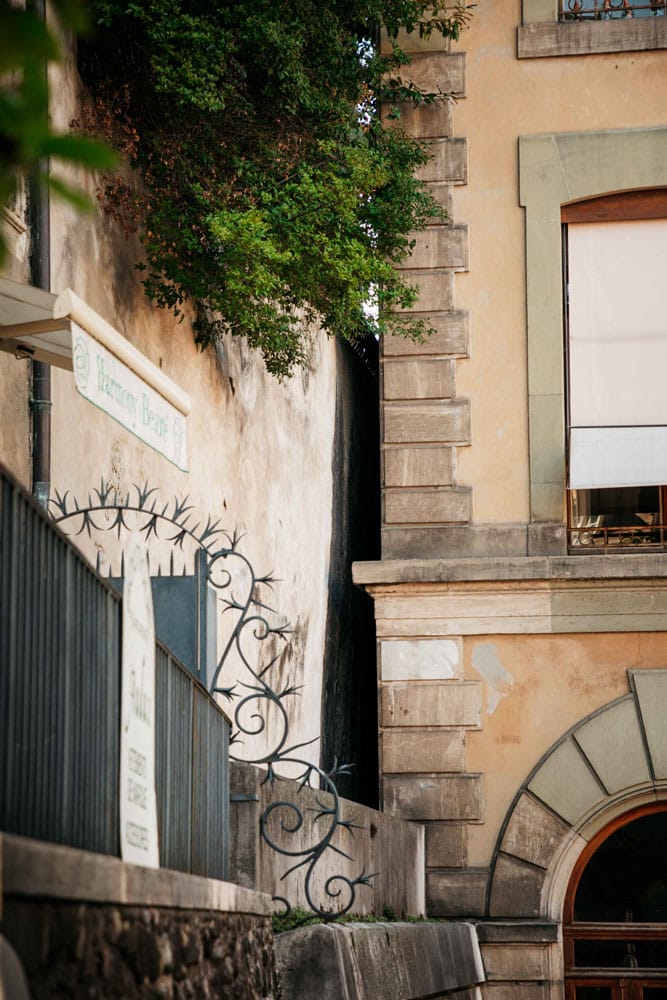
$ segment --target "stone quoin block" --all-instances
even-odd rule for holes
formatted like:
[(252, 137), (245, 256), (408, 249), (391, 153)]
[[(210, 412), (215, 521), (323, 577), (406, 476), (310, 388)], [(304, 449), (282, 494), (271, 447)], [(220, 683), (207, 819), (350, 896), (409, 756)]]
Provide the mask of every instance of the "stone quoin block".
[[(452, 310), (454, 302), (454, 273), (443, 269), (437, 270), (433, 269), (417, 270), (403, 270), (401, 276), (404, 282), (418, 291), (418, 297), (415, 303), (408, 309), (396, 309), (396, 312), (436, 313), (445, 310)], [(386, 336), (383, 341), (385, 355), (392, 353), (402, 354), (401, 345), (410, 342), (399, 336), (397, 337)], [(396, 346), (396, 350), (392, 352), (387, 348), (393, 341)]]
[(426, 840), (426, 864), (428, 868), (455, 868), (464, 866), (467, 858), (467, 824), (462, 823), (439, 821), (433, 821), (425, 824)]
[(383, 371), (383, 392), (385, 400), (398, 399), (436, 399), (451, 398), (454, 393), (454, 376), (453, 361), (446, 359), (429, 359), (423, 358), (418, 360), (385, 360)]
[(428, 182), (446, 181), (457, 184), (465, 184), (467, 179), (467, 144), (464, 138), (444, 138), (442, 139), (434, 139), (426, 144), (426, 148), (431, 157), (427, 164), (420, 168), (416, 174), (421, 181)]
[(429, 443), (438, 442), (467, 444), (470, 439), (470, 407), (468, 401), (459, 402), (439, 402), (407, 404), (384, 404), (384, 438), (386, 443)]
[(486, 983), (484, 987), (484, 1000), (548, 1000), (554, 995), (550, 993), (551, 988), (548, 984), (536, 982), (530, 983), (521, 983), (512, 982), (508, 983)]
[(438, 447), (422, 447), (385, 449), (383, 453), (384, 467), (384, 483), (385, 487), (451, 485), (453, 476), (453, 458), (451, 445)]
[(427, 913), (433, 917), (447, 917), (464, 916), (468, 918), (484, 916), (487, 875), (486, 871), (477, 871), (465, 870), (460, 872), (427, 872), (426, 881)]
[(466, 225), (431, 225), (425, 230), (413, 234), (414, 245), (409, 257), (399, 266), (399, 270), (406, 268), (448, 268), (458, 271), (465, 271), (468, 267), (468, 229)]
[[(425, 312), (421, 317), (433, 331), (420, 342), (397, 336), (384, 337), (383, 352), (385, 357), (394, 356), (438, 355), (467, 356), (469, 348), (469, 317), (467, 312), (453, 310), (440, 312)], [(433, 272), (434, 275), (439, 275), (443, 272)], [(414, 272), (410, 272), (412, 281)]]
[(413, 820), (456, 820), (475, 821), (482, 819), (482, 802), (481, 779), (479, 775), (438, 775), (426, 776), (390, 775), (384, 777), (383, 786), (384, 810), (397, 817)]
[(549, 979), (549, 957), (550, 945), (531, 945), (524, 943), (501, 945), (482, 945), (482, 951), (488, 980), (542, 980)]
[(410, 136), (417, 139), (450, 137), (452, 130), (452, 102), (448, 98), (427, 104), (414, 105), (408, 101), (404, 102), (387, 103), (383, 105), (382, 114), (384, 126), (390, 128), (395, 127), (405, 132)]
[(481, 727), (481, 682), (466, 681), (464, 682), (425, 683), (413, 682), (384, 684), (381, 691), (381, 725), (389, 727), (394, 726), (416, 727), (421, 726), (438, 726), (465, 727), (477, 729)]
[(426, 54), (417, 53), (413, 55), (410, 64), (406, 66), (403, 74), (404, 80), (410, 80), (419, 88), (432, 93), (440, 93), (461, 96), (465, 95), (465, 53), (457, 53), (437, 52)]
[(461, 642), (455, 639), (425, 640), (417, 639), (380, 642), (381, 677), (383, 681), (420, 680), (448, 680), (462, 677)]
[(444, 523), (449, 524), (466, 523), (470, 520), (471, 492), (469, 488), (442, 488), (440, 489), (404, 490), (385, 493), (385, 524), (396, 524)]
[(382, 762), (383, 774), (419, 772), (449, 772), (464, 771), (464, 750), (463, 733), (459, 731), (430, 731), (421, 730), (395, 730), (385, 732), (382, 737)]

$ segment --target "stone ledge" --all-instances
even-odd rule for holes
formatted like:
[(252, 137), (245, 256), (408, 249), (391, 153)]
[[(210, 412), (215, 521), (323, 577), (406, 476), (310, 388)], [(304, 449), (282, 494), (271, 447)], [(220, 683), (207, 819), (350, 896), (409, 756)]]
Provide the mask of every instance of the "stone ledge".
[(649, 555), (630, 554), (626, 555), (546, 557), (510, 556), (505, 558), (413, 559), (387, 559), (371, 562), (357, 562), (353, 564), (353, 579), (356, 585), (366, 586), (414, 583), (511, 581), (516, 580), (570, 581), (607, 579), (630, 580), (667, 579), (667, 553)]
[(278, 935), (275, 945), (278, 974), (283, 994), (293, 1000), (341, 1000), (376, 1000), (390, 997), (394, 1000), (409, 1000), (470, 989), (484, 981), (484, 969), (474, 927), (466, 923), (431, 923), (413, 924), (389, 923), (383, 924), (317, 925)]
[(415, 526), (403, 527), (383, 524), (381, 530), (382, 555), (384, 560), (402, 561), (443, 559), (443, 560), (522, 557), (527, 553), (525, 525), (483, 525)]
[(519, 27), (517, 37), (517, 54), (519, 59), (561, 56), (587, 55), (605, 53), (663, 49), (667, 47), (667, 18), (655, 17), (632, 20), (616, 19), (609, 21), (569, 23), (533, 23)]
[(115, 857), (11, 835), (0, 832), (0, 895), (48, 898), (126, 905), (221, 911), (266, 916), (274, 911), (269, 895), (229, 883), (167, 869), (153, 869), (127, 864)]
[(479, 943), (552, 943), (558, 941), (559, 933), (559, 924), (546, 922), (509, 921), (500, 921), (496, 922), (486, 922), (475, 924)]

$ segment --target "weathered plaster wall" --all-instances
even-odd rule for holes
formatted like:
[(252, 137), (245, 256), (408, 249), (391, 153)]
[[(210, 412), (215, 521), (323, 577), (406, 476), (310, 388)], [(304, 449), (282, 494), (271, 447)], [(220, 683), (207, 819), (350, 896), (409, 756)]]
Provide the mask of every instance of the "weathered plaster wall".
[[(482, 730), (466, 734), (466, 766), (471, 772), (486, 773), (484, 784), (484, 825), (471, 825), (468, 829), (468, 863), (473, 866), (486, 866), (491, 858), (498, 832), (520, 784), (553, 743), (575, 724), (605, 704), (630, 692), (627, 670), (661, 668), (667, 663), (667, 632), (578, 634), (466, 637), (463, 641), (464, 676), (472, 680), (482, 676)], [(495, 665), (495, 676), (483, 664)], [(491, 758), (494, 762), (492, 774), (487, 764)], [(505, 672), (500, 679), (499, 668)]]
[[(189, 395), (193, 405), (187, 421), (189, 473), (181, 472), (77, 394), (72, 373), (52, 370), (52, 488), (82, 498), (101, 483), (113, 486), (124, 499), (133, 483), (156, 486), (162, 499), (187, 495), (199, 520), (218, 519), (224, 527), (244, 534), (242, 548), (259, 574), (273, 573), (277, 579), (268, 601), (293, 627), (289, 651), (278, 646), (277, 678), (304, 685), (300, 697), (289, 701), (294, 742), (319, 736), (330, 561), (336, 399), (339, 359), (335, 344), (315, 330), (310, 333), (311, 351), (309, 366), (281, 384), (267, 374), (259, 356), (233, 337), (203, 354), (195, 347), (189, 315), (181, 322), (147, 302), (133, 263), (141, 257), (137, 239), (127, 240), (98, 208), (82, 217), (61, 201), (53, 200), (51, 214), (51, 262), (53, 291), (70, 287)], [(0, 361), (0, 458), (28, 486), (30, 474), (27, 363), (2, 355)], [(65, 129), (80, 112), (78, 81), (71, 52), (65, 65), (51, 71), (52, 116), (55, 127)], [(103, 566), (117, 557), (118, 545), (111, 535), (79, 540), (91, 559), (101, 553)], [(25, 236), (14, 231), (12, 246), (17, 258), (9, 258), (8, 276), (28, 281)], [(71, 177), (95, 197), (95, 179)], [(233, 671), (223, 681), (233, 684)], [(226, 632), (220, 625), (220, 643)]]
[[(27, 361), (18, 362), (9, 354), (0, 351), (0, 426), (2, 430), (0, 454), (0, 461), (9, 466), (14, 474), (26, 488), (30, 487), (31, 472), (30, 465), (30, 442), (31, 426), (29, 406), (31, 369)], [(13, 280), (25, 282), (29, 281), (29, 235), (25, 220), (26, 209), (24, 192), (22, 188), (13, 206), (0, 213), (0, 224), (8, 249), (4, 265), (4, 274)]]

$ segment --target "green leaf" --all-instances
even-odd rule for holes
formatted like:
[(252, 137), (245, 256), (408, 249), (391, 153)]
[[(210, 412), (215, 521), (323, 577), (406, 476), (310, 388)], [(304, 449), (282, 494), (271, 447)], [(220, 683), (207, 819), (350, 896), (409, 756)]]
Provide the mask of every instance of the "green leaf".
[(44, 139), (42, 146), (42, 152), (44, 156), (51, 157), (74, 162), (92, 169), (108, 170), (112, 169), (117, 165), (119, 158), (117, 154), (105, 144), (89, 137), (75, 134), (48, 134)]
[[(395, 126), (402, 103), (433, 103), (445, 95), (423, 91), (410, 80), (409, 59), (396, 40), (402, 30), (454, 38), (470, 17), (470, 6), (460, 3), (436, 8), (424, 0), (337, 0), (332, 4), (303, 0), (277, 5), (274, 0), (223, 0), (215, 4), (176, 0), (92, 0), (91, 15), (100, 30), (81, 49), (81, 66), (88, 84), (106, 106), (120, 136), (132, 135), (132, 165), (142, 174), (136, 188), (142, 208), (143, 282), (149, 298), (180, 316), (183, 302), (190, 297), (197, 311), (196, 337), (203, 346), (228, 333), (241, 336), (262, 353), (268, 370), (283, 378), (308, 357), (308, 324), (316, 320), (327, 333), (352, 341), (368, 335), (368, 302), (375, 297), (380, 311), (376, 328), (418, 338), (427, 334), (428, 326), (406, 311), (416, 297), (394, 268), (409, 255), (414, 233), (444, 214), (415, 173), (429, 159), (426, 148)], [(374, 43), (381, 20), (395, 40), (390, 54), (380, 54)], [(395, 107), (383, 121), (380, 101), (389, 96)], [(50, 155), (68, 155), (56, 141)]]

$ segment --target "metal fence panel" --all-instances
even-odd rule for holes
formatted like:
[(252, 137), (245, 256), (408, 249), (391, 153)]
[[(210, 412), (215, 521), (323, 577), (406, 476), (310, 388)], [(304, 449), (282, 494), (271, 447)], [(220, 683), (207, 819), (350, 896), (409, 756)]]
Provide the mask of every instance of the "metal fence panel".
[(120, 656), (120, 604), (111, 590), (99, 581), (69, 543), (55, 532), (42, 513), (3, 477), (0, 519), (0, 561), (3, 569), (0, 605), (0, 826), (7, 831), (106, 853), (118, 852), (118, 766), (117, 729)]
[[(0, 830), (108, 854), (119, 854), (119, 802), (121, 626), (121, 600), (12, 479), (0, 469)], [(157, 699), (156, 778), (162, 866), (223, 878), (227, 873), (229, 798), (229, 723), (207, 693), (165, 648), (156, 643)]]
[(192, 748), (193, 686), (189, 676), (161, 647), (157, 649), (157, 749), (156, 772), (160, 857), (163, 867), (190, 871), (191, 840)]
[[(216, 706), (201, 689), (196, 689), (194, 700), (193, 752), (194, 775), (192, 824), (193, 830), (193, 849), (191, 871), (200, 874), (209, 873), (220, 879), (228, 879), (228, 824), (223, 820), (227, 815), (226, 804), (229, 800), (229, 727)], [(222, 718), (225, 726), (219, 725)]]

